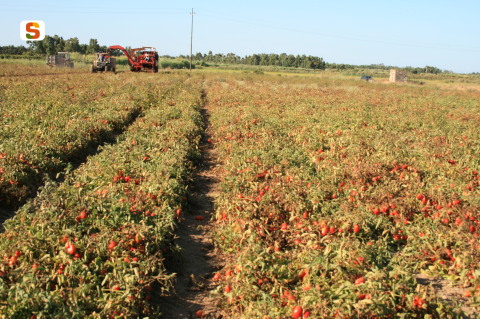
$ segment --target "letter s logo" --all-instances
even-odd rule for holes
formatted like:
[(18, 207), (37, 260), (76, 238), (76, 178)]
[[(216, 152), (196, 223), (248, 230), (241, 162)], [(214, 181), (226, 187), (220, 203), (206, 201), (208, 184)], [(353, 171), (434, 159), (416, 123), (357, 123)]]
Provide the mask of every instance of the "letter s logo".
[[(30, 22), (26, 24), (26, 32), (28, 32), (25, 36), (29, 39), (38, 39), (40, 36), (40, 31), (38, 30), (40, 27), (40, 25), (38, 23), (34, 22)], [(33, 35), (29, 34), (31, 33), (35, 34)]]
[(44, 39), (45, 37), (45, 24), (43, 21), (33, 20), (25, 20), (27, 21), (22, 21), (20, 24), (20, 38), (25, 41), (40, 41)]

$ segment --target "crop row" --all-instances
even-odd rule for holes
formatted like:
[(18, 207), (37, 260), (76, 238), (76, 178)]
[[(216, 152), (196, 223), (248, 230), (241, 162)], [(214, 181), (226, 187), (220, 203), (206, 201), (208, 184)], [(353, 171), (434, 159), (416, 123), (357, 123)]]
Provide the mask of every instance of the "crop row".
[(149, 82), (140, 84), (137, 77), (107, 76), (101, 78), (76, 74), (65, 74), (58, 77), (47, 76), (27, 78), (0, 79), (2, 94), (0, 106), (0, 206), (16, 206), (35, 194), (37, 188), (49, 177), (55, 179), (57, 174), (82, 161), (85, 155), (94, 152), (97, 146), (106, 141), (113, 141), (115, 132), (120, 132), (144, 110), (148, 109), (154, 102), (155, 98), (168, 91), (170, 85), (169, 81), (178, 81), (171, 78), (167, 80), (157, 80), (155, 84)]
[[(214, 131), (213, 142), (219, 150), (222, 161), (222, 192), (216, 202), (217, 240), (231, 261), (224, 270), (215, 275), (226, 308), (246, 318), (280, 318), (385, 317), (433, 315), (437, 316), (458, 315), (463, 311), (471, 314), (478, 302), (480, 290), (479, 195), (479, 104), (474, 92), (439, 91), (433, 88), (368, 84), (342, 80), (333, 83), (327, 80), (275, 79), (260, 76), (254, 81), (246, 76), (242, 80), (229, 78), (211, 81), (208, 90), (211, 121)], [(450, 302), (439, 297), (449, 293), (445, 284), (437, 291), (421, 282), (421, 277), (428, 282), (443, 279), (462, 293), (451, 293)]]
[(39, 60), (36, 59), (32, 60), (19, 59), (17, 60), (10, 59), (7, 57), (3, 58), (3, 55), (0, 59), (0, 77), (16, 77), (18, 76), (23, 77), (38, 76), (42, 76), (46, 74), (53, 75), (61, 75), (67, 73), (86, 73), (86, 68), (82, 69), (78, 68), (73, 69), (67, 68), (63, 68), (47, 67), (45, 59)]
[[(171, 84), (169, 92), (165, 94), (162, 79), (148, 87), (152, 93), (151, 106), (118, 139), (117, 143), (104, 146), (99, 154), (92, 156), (59, 185), (47, 183), (38, 197), (21, 208), (14, 217), (5, 223), (5, 232), (0, 235), (0, 313), (9, 318), (86, 318), (158, 316), (160, 311), (150, 300), (171, 288), (172, 275), (167, 274), (163, 265), (164, 254), (169, 250), (177, 210), (184, 204), (187, 179), (191, 170), (191, 161), (196, 155), (202, 124), (198, 107), (201, 102), (200, 84), (193, 82)], [(135, 97), (145, 91), (138, 90)]]

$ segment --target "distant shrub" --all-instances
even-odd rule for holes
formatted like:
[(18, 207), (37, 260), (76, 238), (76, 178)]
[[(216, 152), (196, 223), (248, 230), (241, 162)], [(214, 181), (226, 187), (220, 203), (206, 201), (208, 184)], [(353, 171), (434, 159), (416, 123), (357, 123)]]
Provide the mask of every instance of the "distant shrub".
[[(162, 59), (161, 58), (159, 67), (163, 69), (168, 69), (166, 68), (175, 69), (182, 69), (189, 68), (190, 66), (190, 62), (187, 60), (167, 59)], [(195, 65), (192, 65), (192, 68), (195, 68)]]

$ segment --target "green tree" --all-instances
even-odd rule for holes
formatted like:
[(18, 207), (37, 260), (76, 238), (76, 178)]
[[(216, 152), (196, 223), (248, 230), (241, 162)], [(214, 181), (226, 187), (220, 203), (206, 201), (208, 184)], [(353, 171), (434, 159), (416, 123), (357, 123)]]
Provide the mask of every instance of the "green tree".
[(70, 52), (81, 52), (81, 48), (80, 45), (79, 40), (77, 37), (73, 37), (75, 38), (72, 38), (65, 40), (65, 43), (64, 50)]
[(287, 63), (288, 63), (287, 59), (288, 57), (286, 53), (281, 53), (279, 57), (279, 61), (280, 65), (284, 67), (288, 66)]
[(62, 51), (65, 51), (65, 40), (61, 37), (57, 35), (55, 35), (53, 36), (54, 48), (55, 54)]
[(98, 43), (97, 39), (90, 39), (89, 43), (86, 50), (86, 54), (93, 54), (100, 51), (100, 47)]
[(55, 48), (55, 40), (53, 37), (46, 35), (44, 39), (45, 40), (42, 40), (44, 47), (45, 53), (49, 55), (53, 55), (56, 53)]

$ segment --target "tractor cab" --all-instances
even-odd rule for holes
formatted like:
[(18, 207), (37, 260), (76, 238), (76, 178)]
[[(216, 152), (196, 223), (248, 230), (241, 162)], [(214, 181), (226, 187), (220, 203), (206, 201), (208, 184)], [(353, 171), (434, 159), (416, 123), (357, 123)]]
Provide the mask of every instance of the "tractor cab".
[(98, 53), (97, 54), (97, 61), (102, 62), (107, 62), (108, 59), (109, 61), (109, 55), (106, 53), (100, 52)]
[(99, 71), (101, 72), (106, 71), (110, 71), (115, 72), (116, 70), (116, 58), (111, 57), (109, 53), (99, 52), (97, 54), (96, 52), (96, 57), (92, 64), (91, 68), (91, 72), (93, 73)]

